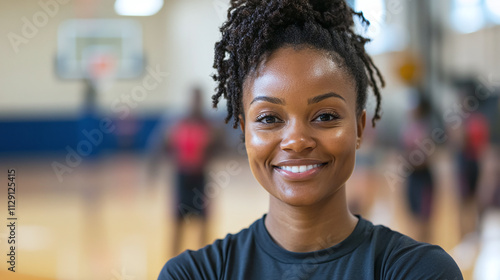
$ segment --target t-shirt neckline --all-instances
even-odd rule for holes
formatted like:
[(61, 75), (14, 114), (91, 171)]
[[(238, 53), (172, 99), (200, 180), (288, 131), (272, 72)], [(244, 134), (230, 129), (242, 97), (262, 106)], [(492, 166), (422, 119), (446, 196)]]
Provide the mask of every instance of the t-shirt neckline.
[(329, 248), (311, 252), (292, 252), (285, 249), (276, 244), (265, 227), (265, 219), (268, 214), (264, 214), (262, 218), (257, 221), (255, 231), (256, 229), (256, 240), (259, 247), (267, 254), (271, 257), (283, 263), (302, 263), (305, 261), (310, 264), (317, 264), (327, 262), (341, 257), (353, 251), (356, 247), (360, 245), (368, 234), (369, 222), (364, 219), (360, 216), (356, 215), (359, 220), (352, 233), (345, 239), (341, 242)]

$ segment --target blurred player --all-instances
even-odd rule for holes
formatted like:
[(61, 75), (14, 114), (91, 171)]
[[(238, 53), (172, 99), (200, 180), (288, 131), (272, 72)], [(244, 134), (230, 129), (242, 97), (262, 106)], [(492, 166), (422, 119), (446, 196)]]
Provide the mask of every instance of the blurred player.
[(205, 186), (206, 182), (205, 169), (207, 161), (209, 148), (211, 141), (211, 127), (207, 119), (203, 116), (202, 109), (202, 98), (200, 89), (194, 89), (192, 95), (192, 100), (190, 112), (187, 116), (176, 123), (168, 132), (166, 139), (167, 149), (174, 155), (176, 180), (176, 215), (175, 219), (176, 223), (174, 234), (173, 247), (173, 255), (178, 254), (181, 242), (181, 236), (184, 223), (193, 216), (200, 217), (202, 228), (200, 232), (201, 244), (205, 244), (207, 233), (207, 208), (209, 203), (205, 194)]

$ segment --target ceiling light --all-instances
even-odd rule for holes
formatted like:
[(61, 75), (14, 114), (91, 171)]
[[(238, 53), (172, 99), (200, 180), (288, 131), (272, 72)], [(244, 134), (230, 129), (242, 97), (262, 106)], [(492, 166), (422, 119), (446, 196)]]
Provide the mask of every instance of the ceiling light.
[(116, 0), (114, 6), (115, 10), (119, 15), (128, 16), (151, 16), (155, 14), (162, 8), (164, 1), (162, 0)]

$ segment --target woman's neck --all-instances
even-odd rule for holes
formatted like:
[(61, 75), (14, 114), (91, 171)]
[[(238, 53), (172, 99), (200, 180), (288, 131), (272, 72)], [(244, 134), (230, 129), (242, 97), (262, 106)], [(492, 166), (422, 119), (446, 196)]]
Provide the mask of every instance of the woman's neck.
[(266, 217), (265, 221), (265, 225), (273, 240), (284, 249), (294, 252), (309, 252), (328, 248), (341, 242), (351, 234), (359, 220), (349, 212), (347, 205), (344, 186), (331, 197), (322, 202), (312, 206), (292, 206), (285, 203), (272, 196), (270, 198), (270, 203), (269, 212)]

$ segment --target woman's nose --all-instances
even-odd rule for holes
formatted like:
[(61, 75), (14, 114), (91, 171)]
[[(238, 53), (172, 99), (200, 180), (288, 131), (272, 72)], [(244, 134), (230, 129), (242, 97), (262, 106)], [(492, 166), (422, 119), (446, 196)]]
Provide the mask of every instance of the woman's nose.
[(281, 149), (284, 150), (296, 152), (301, 152), (308, 149), (314, 149), (316, 146), (316, 142), (313, 138), (311, 133), (307, 125), (297, 121), (286, 125), (286, 126), (283, 130), (283, 138), (280, 145)]

